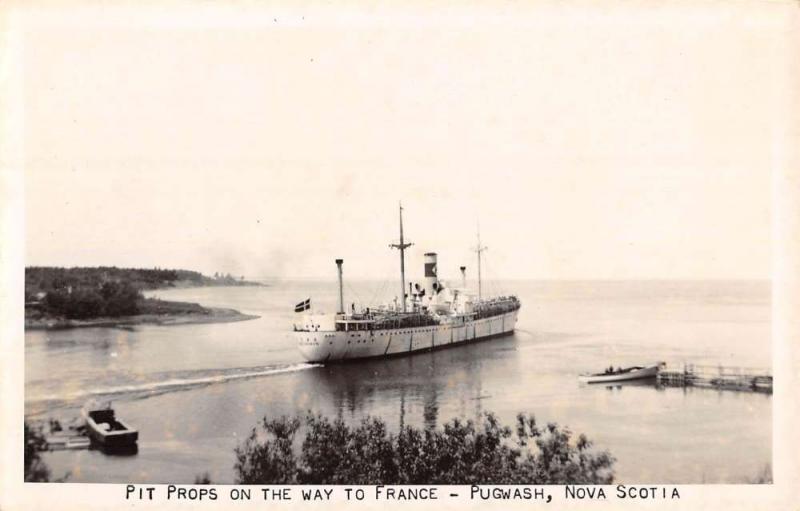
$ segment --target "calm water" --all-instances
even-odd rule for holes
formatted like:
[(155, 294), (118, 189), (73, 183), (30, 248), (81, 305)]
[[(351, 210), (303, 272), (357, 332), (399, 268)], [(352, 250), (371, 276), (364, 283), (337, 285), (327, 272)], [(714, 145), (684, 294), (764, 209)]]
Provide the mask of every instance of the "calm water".
[[(654, 385), (588, 386), (577, 383), (577, 374), (613, 365), (635, 365), (659, 360), (770, 368), (771, 364), (769, 283), (763, 282), (544, 282), (518, 281), (495, 286), (497, 292), (516, 292), (523, 304), (516, 334), (505, 338), (408, 357), (329, 367), (304, 364), (290, 337), (293, 304), (311, 295), (314, 306), (334, 310), (336, 283), (284, 282), (261, 288), (206, 288), (152, 292), (162, 298), (235, 308), (262, 318), (239, 323), (119, 329), (100, 328), (26, 333), (26, 414), (33, 418), (54, 417), (69, 421), (89, 397), (111, 398), (120, 416), (140, 429), (139, 453), (129, 456), (108, 456), (96, 451), (61, 451), (44, 455), (55, 477), (69, 471), (74, 482), (119, 482), (186, 483), (207, 470), (215, 483), (233, 483), (234, 448), (260, 418), (313, 410), (355, 421), (368, 414), (382, 416), (394, 429), (400, 424), (437, 425), (454, 417), (477, 418), (483, 411), (493, 411), (509, 424), (519, 410), (534, 413), (539, 421), (555, 421), (587, 436), (616, 457), (617, 480), (627, 483), (745, 482), (760, 473), (771, 460), (772, 397), (766, 395), (702, 389), (658, 388)], [(393, 283), (361, 282), (346, 286), (346, 301), (374, 302), (389, 298)]]

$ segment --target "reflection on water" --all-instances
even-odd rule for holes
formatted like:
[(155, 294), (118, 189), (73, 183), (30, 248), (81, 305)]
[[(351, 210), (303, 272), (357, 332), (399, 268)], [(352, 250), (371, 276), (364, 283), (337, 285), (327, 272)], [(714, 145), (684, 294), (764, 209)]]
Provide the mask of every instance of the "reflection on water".
[[(651, 379), (592, 386), (579, 383), (576, 375), (613, 366), (631, 366), (658, 360), (769, 367), (769, 287), (759, 283), (583, 283), (521, 282), (506, 285), (518, 293), (524, 305), (515, 335), (430, 353), (322, 367), (303, 363), (288, 332), (297, 296), (313, 296), (320, 309), (336, 304), (336, 285), (303, 282), (264, 288), (213, 288), (159, 292), (162, 298), (225, 306), (260, 315), (260, 319), (240, 323), (172, 326), (139, 326), (131, 330), (100, 328), (26, 333), (26, 414), (70, 419), (88, 396), (110, 396), (120, 417), (140, 431), (139, 452), (134, 456), (108, 456), (96, 451), (47, 453), (47, 461), (55, 475), (72, 470), (71, 481), (175, 483), (192, 482), (198, 473), (208, 471), (215, 482), (232, 483), (233, 449), (260, 419), (314, 411), (355, 423), (368, 415), (381, 417), (393, 432), (405, 425), (433, 428), (456, 417), (480, 422), (483, 412), (493, 411), (503, 423), (512, 424), (518, 412), (533, 413), (540, 423), (555, 421), (587, 436), (616, 457), (618, 480), (627, 483), (739, 482), (759, 473), (771, 458), (771, 396), (705, 389), (662, 388)], [(353, 283), (360, 296), (374, 295), (370, 283)]]
[(92, 449), (100, 452), (107, 456), (114, 456), (121, 457), (134, 456), (138, 453), (139, 449), (138, 444), (131, 444), (133, 445), (128, 445), (116, 447), (102, 446), (92, 446)]
[(615, 391), (621, 391), (625, 387), (648, 387), (656, 389), (660, 389), (663, 387), (657, 383), (657, 378), (642, 378), (644, 379), (622, 381), (610, 383), (594, 383), (596, 384), (581, 382), (579, 386), (600, 386), (604, 387), (608, 390)]
[[(491, 397), (483, 390), (484, 361), (493, 358), (506, 364), (512, 361), (515, 339), (513, 335), (503, 338), (463, 346), (458, 348), (385, 359), (376, 359), (321, 367), (303, 374), (300, 386), (314, 389), (314, 402), (330, 404), (336, 415), (354, 421), (367, 414), (377, 415), (387, 420), (392, 427), (405, 426), (408, 417), (413, 417), (412, 424), (420, 422), (426, 427), (434, 427), (455, 416), (480, 421), (484, 411), (484, 402)], [(447, 399), (448, 415), (441, 417), (441, 398)]]

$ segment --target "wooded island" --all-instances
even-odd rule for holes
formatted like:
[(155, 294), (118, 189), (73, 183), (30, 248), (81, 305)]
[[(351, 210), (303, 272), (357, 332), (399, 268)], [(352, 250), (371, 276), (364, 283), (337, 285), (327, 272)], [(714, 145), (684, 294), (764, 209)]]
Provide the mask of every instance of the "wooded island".
[(168, 301), (143, 297), (142, 290), (213, 286), (258, 286), (263, 285), (227, 275), (206, 276), (196, 271), (176, 269), (147, 269), (104, 267), (27, 267), (25, 273), (25, 329), (44, 328), (61, 328), (85, 326), (110, 326), (147, 323), (170, 324), (235, 321), (256, 318), (231, 309), (207, 308), (195, 303)]

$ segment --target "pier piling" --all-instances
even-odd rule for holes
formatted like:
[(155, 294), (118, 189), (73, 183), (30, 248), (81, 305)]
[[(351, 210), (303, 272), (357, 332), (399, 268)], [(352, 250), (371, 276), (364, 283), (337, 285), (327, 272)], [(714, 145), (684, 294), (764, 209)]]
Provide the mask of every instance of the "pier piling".
[(679, 367), (669, 367), (659, 372), (657, 381), (664, 386), (693, 386), (745, 391), (751, 391), (772, 393), (773, 378), (769, 370), (754, 368), (730, 367), (689, 364), (684, 364)]

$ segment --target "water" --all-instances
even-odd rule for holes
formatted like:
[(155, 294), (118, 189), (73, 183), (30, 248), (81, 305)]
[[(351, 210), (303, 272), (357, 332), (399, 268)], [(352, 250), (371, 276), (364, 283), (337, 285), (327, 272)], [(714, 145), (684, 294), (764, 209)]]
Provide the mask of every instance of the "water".
[[(756, 477), (771, 461), (772, 398), (768, 395), (694, 388), (662, 388), (642, 383), (608, 387), (580, 385), (578, 373), (657, 361), (770, 368), (771, 364), (769, 283), (763, 282), (545, 282), (521, 281), (496, 284), (496, 292), (516, 292), (523, 303), (517, 332), (512, 336), (430, 353), (330, 367), (307, 364), (300, 357), (289, 334), (294, 304), (311, 295), (313, 306), (333, 310), (336, 297), (336, 283), (283, 282), (260, 288), (203, 288), (152, 292), (162, 298), (233, 308), (262, 318), (238, 323), (170, 326), (139, 326), (128, 329), (101, 328), (26, 332), (26, 415), (31, 418), (53, 417), (69, 421), (88, 398), (110, 398), (121, 417), (140, 429), (139, 451), (133, 456), (108, 456), (96, 451), (63, 451), (44, 454), (54, 476), (70, 472), (70, 482), (192, 483), (196, 475), (208, 471), (214, 483), (233, 483), (234, 448), (261, 418), (312, 410), (355, 421), (368, 414), (380, 416), (394, 429), (402, 424), (437, 425), (456, 416), (473, 420), (490, 410), (510, 424), (519, 411), (534, 413), (540, 422), (553, 421), (582, 433), (615, 456), (617, 480), (624, 483), (704, 483), (745, 482)], [(391, 299), (392, 282), (355, 282), (345, 287), (347, 301)]]

